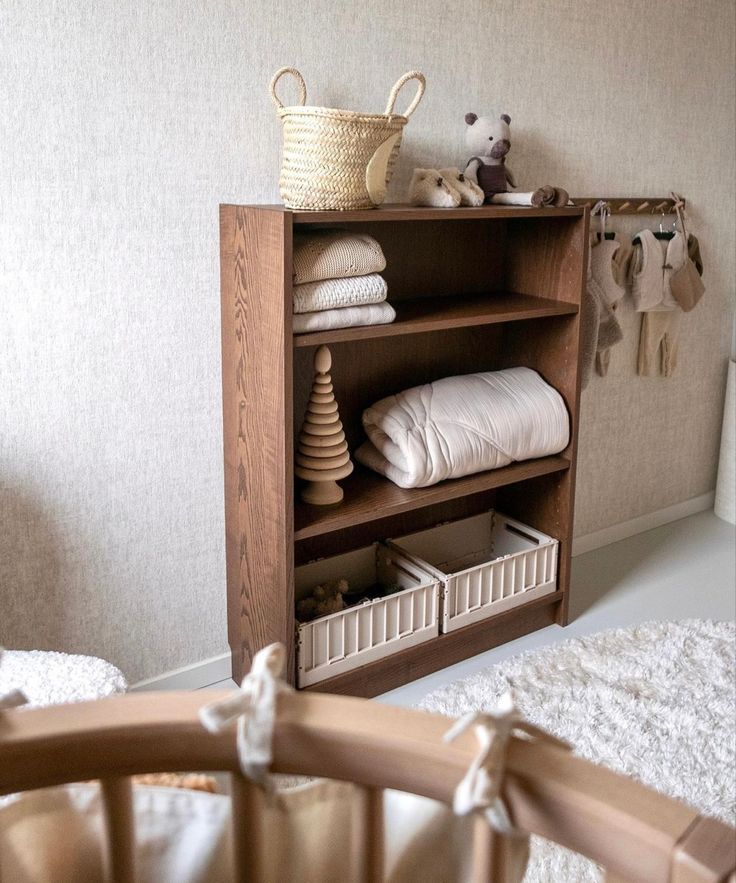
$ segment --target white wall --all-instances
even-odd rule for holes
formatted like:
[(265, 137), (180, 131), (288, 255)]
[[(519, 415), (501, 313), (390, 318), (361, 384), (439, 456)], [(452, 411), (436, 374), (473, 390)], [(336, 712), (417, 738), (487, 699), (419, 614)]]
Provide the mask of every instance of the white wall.
[(513, 118), (512, 166), (523, 183), (560, 182), (579, 195), (665, 194), (673, 187), (687, 195), (707, 266), (705, 303), (686, 319), (680, 375), (668, 381), (635, 377), (636, 316), (625, 316), (627, 342), (614, 354), (612, 374), (585, 392), (577, 532), (586, 533), (705, 492), (713, 486), (734, 283), (734, 6), (731, 0), (624, 2), (472, 0), (454, 6), (435, 0), (344, 4), (329, 0), (179, 2), (6, 0), (0, 6), (0, 510), (0, 641), (16, 647), (49, 647), (104, 655), (136, 680), (226, 650), (220, 418), (217, 203), (277, 201), (280, 130), (266, 87), (271, 73), (284, 63), (302, 69), (314, 102), (382, 110), (390, 84), (406, 69), (421, 68), (429, 81), (424, 101), (407, 130), (395, 193), (401, 197), (413, 165), (463, 162), (464, 112), (508, 112)]

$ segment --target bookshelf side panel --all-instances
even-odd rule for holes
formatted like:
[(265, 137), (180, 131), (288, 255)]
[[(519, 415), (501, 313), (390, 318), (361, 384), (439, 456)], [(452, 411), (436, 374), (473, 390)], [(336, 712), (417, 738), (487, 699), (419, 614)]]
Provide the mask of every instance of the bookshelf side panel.
[(291, 213), (233, 206), (220, 207), (223, 404), (228, 612), (228, 636), (233, 658), (233, 676), (238, 682), (248, 670), (254, 653), (274, 641), (282, 642), (288, 650), (287, 675), (294, 680), (293, 546), (292, 349), (291, 332)]

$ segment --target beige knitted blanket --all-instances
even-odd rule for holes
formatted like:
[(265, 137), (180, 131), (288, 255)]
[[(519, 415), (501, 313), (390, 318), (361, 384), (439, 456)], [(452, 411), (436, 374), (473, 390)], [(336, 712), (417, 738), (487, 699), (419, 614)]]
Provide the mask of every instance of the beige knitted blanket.
[(293, 255), (293, 281), (296, 285), (329, 279), (361, 276), (380, 272), (385, 269), (386, 263), (381, 247), (374, 238), (366, 234), (349, 233), (343, 230), (321, 230), (306, 234), (296, 234)]
[(298, 314), (360, 305), (380, 303), (387, 299), (387, 286), (385, 280), (376, 273), (347, 278), (330, 279), (293, 286), (293, 310)]

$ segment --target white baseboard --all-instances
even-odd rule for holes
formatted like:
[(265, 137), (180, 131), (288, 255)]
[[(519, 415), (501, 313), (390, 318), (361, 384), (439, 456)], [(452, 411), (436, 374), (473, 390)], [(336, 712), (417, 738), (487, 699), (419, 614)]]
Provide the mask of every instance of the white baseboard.
[(231, 654), (227, 652), (222, 654), (133, 684), (129, 690), (134, 691), (193, 690), (210, 686), (224, 680), (231, 678)]
[[(573, 544), (573, 555), (577, 556), (688, 516), (713, 508), (714, 491), (700, 496), (574, 539)], [(231, 657), (229, 652), (133, 684), (131, 691), (182, 690), (201, 689), (231, 678)]]
[(715, 492), (711, 491), (707, 493), (673, 505), (603, 529), (586, 535), (574, 538), (572, 546), (572, 556), (580, 555), (672, 522), (713, 508)]

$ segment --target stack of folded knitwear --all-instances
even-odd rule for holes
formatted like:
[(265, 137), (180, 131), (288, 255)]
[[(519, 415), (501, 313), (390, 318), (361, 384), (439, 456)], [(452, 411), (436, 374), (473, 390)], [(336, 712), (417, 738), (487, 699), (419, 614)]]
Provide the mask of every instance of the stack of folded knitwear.
[(387, 285), (380, 273), (385, 269), (386, 263), (380, 244), (370, 235), (342, 230), (321, 230), (295, 235), (293, 260), (293, 330), (294, 334), (356, 326), (386, 324), (395, 320), (395, 310), (386, 302)]

